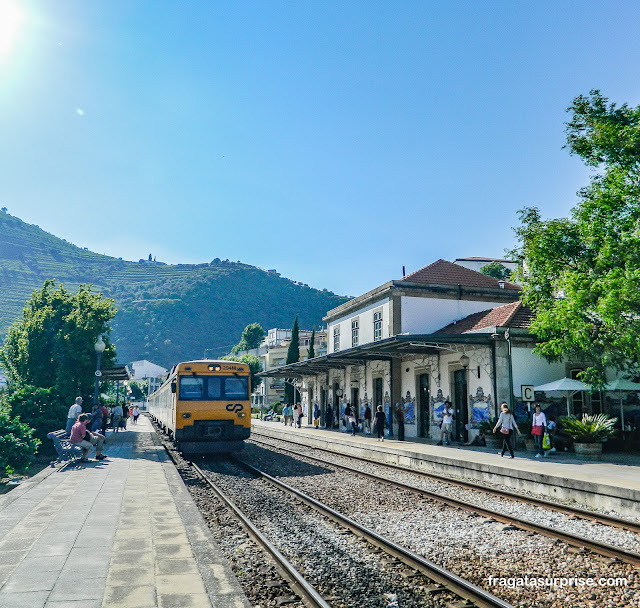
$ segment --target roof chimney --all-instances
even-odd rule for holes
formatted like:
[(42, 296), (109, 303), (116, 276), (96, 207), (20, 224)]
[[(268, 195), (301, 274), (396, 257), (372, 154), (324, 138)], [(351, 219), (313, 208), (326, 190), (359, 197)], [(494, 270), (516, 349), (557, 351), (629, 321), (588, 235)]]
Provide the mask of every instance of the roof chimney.
[(403, 264), (402, 269), (402, 275), (404, 279), (406, 275), (405, 267)]

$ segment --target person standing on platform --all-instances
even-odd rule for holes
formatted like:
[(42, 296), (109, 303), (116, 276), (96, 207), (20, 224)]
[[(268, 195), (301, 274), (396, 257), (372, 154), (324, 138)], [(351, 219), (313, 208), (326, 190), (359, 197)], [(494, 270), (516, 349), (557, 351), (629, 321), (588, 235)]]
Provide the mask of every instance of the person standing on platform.
[(320, 414), (321, 416), (319, 404), (318, 406), (317, 402), (314, 407), (313, 414), (313, 423), (315, 428), (318, 429), (320, 424)]
[(302, 419), (303, 415), (303, 411), (302, 407), (300, 403), (299, 402), (296, 406), (295, 414), (297, 426), (299, 428), (301, 428)]
[(327, 407), (325, 415), (325, 428), (328, 429), (332, 429), (333, 427), (333, 411), (331, 405), (328, 404)]
[(550, 443), (551, 447), (547, 453), (552, 454), (556, 452), (556, 449), (554, 445), (554, 437), (556, 430), (557, 424), (556, 426), (555, 417), (550, 415), (548, 419), (547, 425), (547, 429), (549, 436)]
[(541, 405), (535, 404), (534, 413), (532, 419), (532, 428), (531, 433), (535, 440), (537, 451), (535, 458), (547, 455), (543, 448), (543, 438), (547, 428), (547, 424), (546, 415), (541, 412)]
[(378, 441), (384, 441), (384, 431), (386, 422), (386, 418), (383, 409), (383, 405), (378, 405), (376, 409), (374, 420), (374, 427), (377, 434)]
[(104, 405), (102, 405), (100, 409), (101, 409), (102, 418), (101, 433), (102, 435), (106, 437), (106, 432), (109, 414), (109, 412), (108, 408)]
[(343, 417), (343, 424), (345, 428), (345, 432), (349, 432), (349, 419), (351, 416), (351, 407), (349, 403), (347, 402), (344, 412)]
[(364, 429), (366, 435), (372, 435), (372, 412), (369, 404), (367, 403), (365, 408), (364, 415)]
[(405, 437), (404, 431), (405, 415), (405, 411), (402, 403), (401, 402), (396, 405), (396, 419), (398, 426), (398, 441), (404, 441)]
[(355, 436), (357, 431), (358, 423), (355, 405), (348, 417), (348, 427), (351, 432), (352, 436)]
[(82, 397), (77, 397), (73, 405), (69, 408), (66, 425), (66, 433), (70, 434), (73, 426), (82, 412), (82, 405), (83, 401)]
[(497, 422), (493, 430), (494, 435), (499, 427), (503, 438), (503, 444), (502, 451), (497, 453), (503, 457), (507, 448), (510, 453), (510, 458), (515, 458), (512, 443), (512, 438), (514, 434), (514, 429), (519, 435), (520, 433), (514, 417), (507, 403), (503, 402), (501, 405), (501, 413)]
[(94, 404), (90, 418), (90, 430), (95, 433), (99, 433), (101, 429), (102, 425), (102, 412), (100, 407)]
[(122, 406), (116, 405), (112, 411), (111, 419), (113, 430), (115, 433), (119, 432), (120, 424), (123, 415), (123, 411)]
[(138, 406), (136, 405), (135, 405), (132, 411), (133, 419), (133, 424), (137, 424), (138, 419), (140, 414), (140, 410)]
[(446, 401), (444, 409), (442, 414), (441, 427), (441, 439), (438, 445), (450, 445), (451, 441), (452, 429), (453, 424), (454, 412), (450, 401)]

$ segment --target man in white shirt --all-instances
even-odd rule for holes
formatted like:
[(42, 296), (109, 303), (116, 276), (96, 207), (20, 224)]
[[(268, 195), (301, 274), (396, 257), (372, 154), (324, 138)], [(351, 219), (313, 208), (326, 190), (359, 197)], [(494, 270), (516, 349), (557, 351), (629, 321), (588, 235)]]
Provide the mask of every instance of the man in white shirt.
[(450, 445), (451, 441), (452, 427), (454, 411), (451, 406), (451, 402), (447, 401), (444, 408), (442, 415), (441, 436), (441, 442), (444, 442), (444, 445)]
[(66, 430), (67, 434), (70, 434), (72, 428), (76, 421), (78, 417), (83, 411), (82, 406), (83, 400), (81, 397), (77, 397), (73, 405), (69, 408), (67, 420), (66, 425)]

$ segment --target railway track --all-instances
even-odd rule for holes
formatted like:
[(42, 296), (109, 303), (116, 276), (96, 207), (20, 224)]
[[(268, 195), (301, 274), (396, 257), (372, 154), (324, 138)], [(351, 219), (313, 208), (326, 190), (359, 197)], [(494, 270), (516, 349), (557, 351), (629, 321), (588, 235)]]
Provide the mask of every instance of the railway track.
[(251, 521), (242, 511), (205, 473), (197, 464), (191, 462), (191, 466), (202, 480), (207, 484), (216, 495), (233, 513), (257, 544), (263, 548), (274, 560), (283, 576), (288, 580), (293, 590), (302, 598), (306, 605), (315, 608), (331, 608), (321, 595), (304, 577)]
[[(562, 505), (555, 502), (531, 496), (525, 496), (518, 493), (491, 487), (483, 484), (454, 479), (437, 473), (413, 470), (390, 463), (373, 462), (361, 457), (349, 454), (348, 458), (368, 464), (374, 464), (387, 468), (413, 474), (447, 484), (485, 493), (512, 500), (546, 508), (561, 513), (629, 531), (640, 534), (640, 523), (568, 505)], [(255, 439), (256, 436), (272, 439), (267, 435), (263, 435), (253, 430), (251, 440), (257, 443), (265, 443), (265, 445), (272, 445)], [(323, 448), (313, 447), (314, 451), (324, 452), (336, 456), (335, 452)], [(278, 441), (295, 444), (279, 437)]]
[[(253, 436), (252, 441), (256, 444), (276, 449), (326, 465), (389, 484), (400, 489), (410, 491), (453, 507), (462, 509), (524, 530), (541, 534), (580, 549), (585, 549), (604, 556), (640, 567), (640, 554), (629, 550), (530, 521), (458, 499), (446, 496), (389, 478), (359, 470), (354, 470), (342, 465), (313, 456), (257, 440)], [(396, 465), (367, 461), (357, 457), (338, 455), (342, 457), (358, 460), (386, 468), (398, 470), (434, 479), (438, 481), (493, 494), (501, 497), (551, 509), (566, 514), (587, 519), (601, 523), (634, 532), (640, 533), (640, 525), (626, 520), (600, 515), (596, 517), (586, 510), (560, 506), (552, 502), (520, 496), (514, 493), (488, 489), (484, 486), (478, 487), (466, 482), (460, 482), (428, 473), (409, 471)], [(335, 455), (327, 450), (318, 450)]]
[[(401, 562), (413, 570), (424, 575), (436, 584), (431, 586), (430, 593), (435, 594), (446, 591), (452, 592), (462, 600), (456, 604), (448, 602), (447, 605), (474, 606), (481, 608), (511, 608), (511, 605), (458, 576), (371, 530), (326, 505), (239, 459), (231, 458), (237, 464), (274, 487), (290, 495), (294, 500), (302, 503), (333, 521), (343, 530), (347, 530), (358, 537), (365, 540), (384, 554)], [(230, 508), (260, 545), (276, 560), (295, 589), (309, 606), (329, 608), (330, 604), (305, 579), (283, 555), (257, 528), (208, 476), (208, 471), (191, 462), (194, 470)]]

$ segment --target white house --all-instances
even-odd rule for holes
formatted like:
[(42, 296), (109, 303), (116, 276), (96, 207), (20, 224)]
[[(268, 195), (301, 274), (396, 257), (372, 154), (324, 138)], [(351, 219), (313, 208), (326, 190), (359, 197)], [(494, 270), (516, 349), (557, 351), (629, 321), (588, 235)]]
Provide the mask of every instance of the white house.
[(472, 270), (480, 272), (483, 267), (490, 263), (497, 262), (512, 272), (516, 269), (517, 263), (511, 260), (480, 257), (467, 257), (463, 258), (456, 258), (453, 262), (457, 264)]
[(138, 380), (145, 379), (149, 379), (149, 395), (160, 386), (163, 377), (167, 374), (168, 370), (147, 360), (133, 361), (130, 366), (132, 371), (132, 379)]
[(156, 378), (165, 375), (168, 371), (168, 370), (147, 360), (139, 360), (131, 363), (130, 366), (132, 370), (132, 378), (137, 379)]

